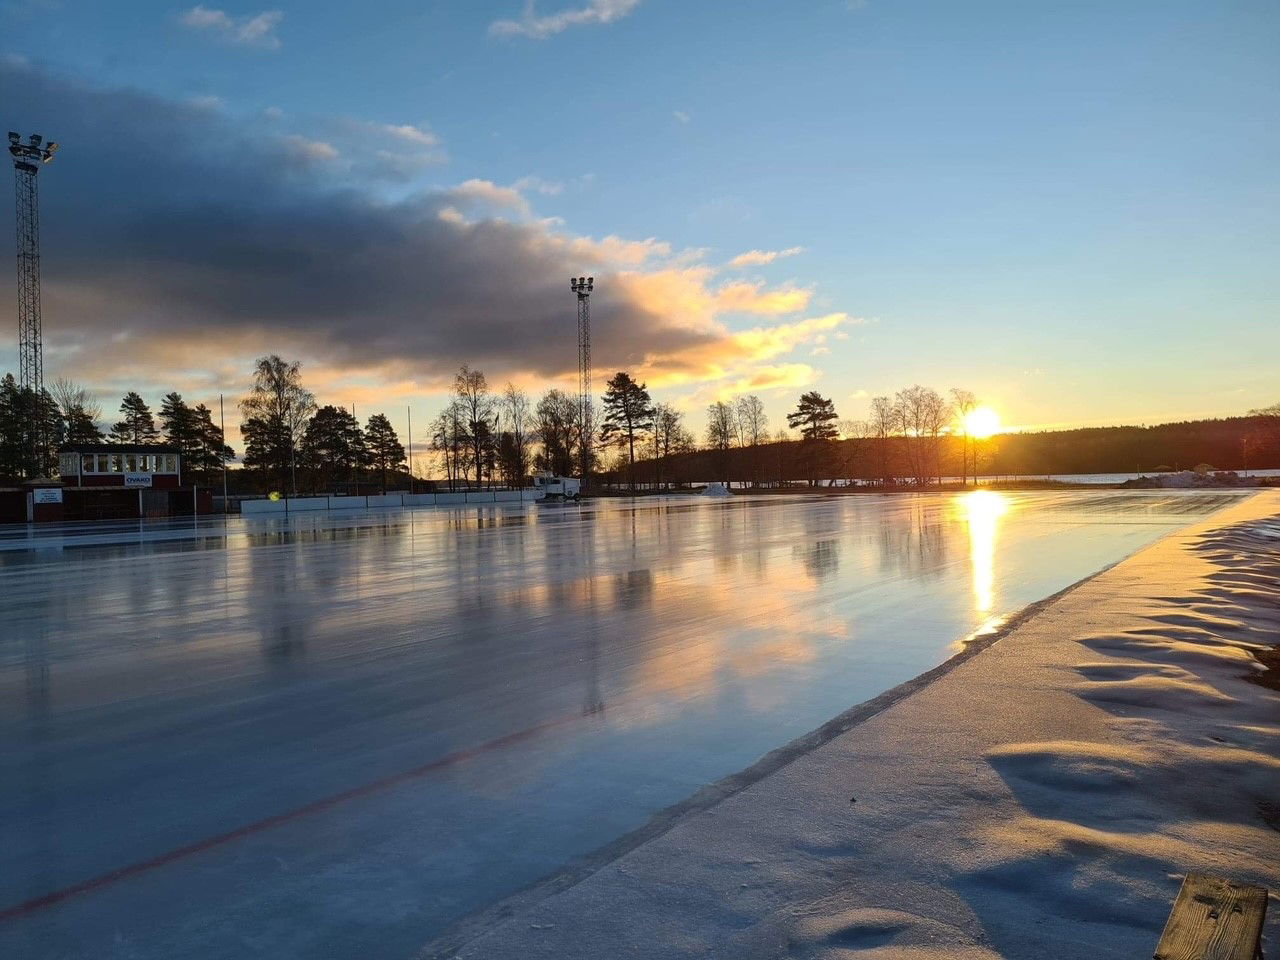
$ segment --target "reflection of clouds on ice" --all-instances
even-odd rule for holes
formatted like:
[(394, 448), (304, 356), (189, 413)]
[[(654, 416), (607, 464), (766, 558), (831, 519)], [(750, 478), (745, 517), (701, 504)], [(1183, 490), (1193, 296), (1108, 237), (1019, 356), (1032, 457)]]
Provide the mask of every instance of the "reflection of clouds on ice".
[[(58, 800), (28, 805), (37, 827), (0, 852), (0, 874), (24, 889), (54, 889), (390, 778), (398, 783), (225, 846), (64, 904), (46, 914), (67, 938), (109, 942), (119, 907), (162, 889), (185, 907), (133, 917), (145, 957), (176, 956), (193, 937), (271, 927), (273, 903), (290, 902), (289, 936), (340, 937), (327, 905), (361, 903), (362, 926), (395, 952), (414, 953), (420, 938), (615, 839), (652, 815), (950, 655), (952, 641), (992, 618), (974, 610), (977, 595), (1004, 612), (1048, 595), (1189, 519), (1200, 495), (1106, 493), (1072, 495), (1092, 509), (1054, 510), (1062, 495), (1010, 495), (1010, 511), (969, 509), (954, 495), (661, 498), (573, 506), (336, 513), (116, 530), (116, 542), (43, 557), (0, 536), (0, 581), (14, 637), (43, 638), (48, 644), (0, 644), (0, 714), (9, 724), (22, 779), (0, 778), (0, 809), (17, 809), (25, 796)], [(1209, 649), (1198, 634), (1153, 612), (1146, 634), (1125, 641), (1185, 666)], [(1132, 702), (1181, 676), (1168, 672), (1093, 682)], [(866, 816), (878, 802), (870, 789), (850, 811), (845, 778), (861, 776), (861, 759), (842, 766), (835, 809)], [(849, 914), (831, 935), (874, 939), (892, 918)], [(1222, 581), (1223, 616), (1249, 603), (1247, 582)], [(924, 776), (953, 800), (973, 776), (971, 767), (958, 777)], [(1217, 659), (1240, 670), (1247, 647), (1215, 648)], [(58, 841), (58, 858), (36, 847), (40, 836)], [(824, 817), (818, 832), (839, 829), (841, 817)], [(68, 845), (88, 824), (93, 843)]]

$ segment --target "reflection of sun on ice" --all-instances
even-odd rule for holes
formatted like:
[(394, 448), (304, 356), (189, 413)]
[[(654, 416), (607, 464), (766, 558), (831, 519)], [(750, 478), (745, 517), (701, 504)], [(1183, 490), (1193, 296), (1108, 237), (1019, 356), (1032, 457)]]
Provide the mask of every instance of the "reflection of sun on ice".
[(1004, 496), (996, 492), (979, 490), (964, 495), (961, 499), (964, 515), (969, 528), (971, 563), (975, 609), (983, 613), (989, 613), (994, 605), (994, 573), (996, 538), (1000, 518), (1008, 511), (1008, 504)]
[(991, 407), (981, 406), (974, 409), (965, 416), (964, 421), (967, 434), (971, 437), (977, 439), (986, 439), (998, 432), (1000, 428), (1000, 417)]

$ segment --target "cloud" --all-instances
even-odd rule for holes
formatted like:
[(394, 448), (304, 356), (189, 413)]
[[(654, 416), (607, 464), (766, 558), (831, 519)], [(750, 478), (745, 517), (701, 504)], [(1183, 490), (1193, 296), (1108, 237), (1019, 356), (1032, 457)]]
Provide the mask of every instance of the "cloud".
[(214, 95), (200, 95), (189, 98), (188, 102), (193, 106), (203, 109), (219, 111), (225, 108), (225, 101), (221, 97)]
[(289, 154), (297, 163), (306, 166), (316, 163), (323, 163), (336, 160), (340, 154), (332, 144), (322, 141), (310, 140), (299, 135), (287, 135), (283, 139)]
[(691, 122), (691, 115), (686, 112), (678, 110), (672, 111), (675, 119), (682, 124), (687, 124)]
[(763, 265), (771, 263), (778, 259), (786, 258), (798, 255), (804, 252), (804, 247), (796, 246), (777, 251), (770, 251), (754, 249), (738, 255), (729, 261), (729, 266), (736, 268), (755, 265)]
[(564, 184), (560, 182), (550, 182), (536, 176), (527, 176), (519, 179), (513, 185), (514, 189), (521, 191), (532, 190), (542, 195), (553, 196), (561, 194), (564, 189)]
[(182, 24), (191, 29), (210, 32), (231, 43), (271, 50), (279, 50), (281, 43), (275, 32), (284, 15), (280, 10), (268, 10), (252, 16), (234, 18), (222, 10), (198, 5), (183, 13), (179, 20)]
[(490, 35), (506, 37), (525, 36), (534, 39), (544, 39), (576, 26), (609, 24), (630, 14), (642, 0), (590, 0), (585, 7), (567, 9), (556, 13), (540, 16), (535, 12), (535, 0), (526, 0), (522, 16), (518, 19), (504, 19), (493, 22), (489, 28)]
[[(217, 112), (128, 90), (100, 90), (29, 67), (0, 64), (0, 89), (16, 91), (11, 116), (21, 130), (48, 116), (59, 116), (59, 138), (70, 145), (45, 175), (42, 202), (46, 355), (49, 374), (74, 377), (98, 389), (139, 389), (149, 396), (171, 388), (233, 395), (244, 388), (251, 359), (270, 351), (301, 359), (318, 392), (367, 386), (370, 392), (443, 389), (461, 362), (484, 369), (494, 382), (575, 383), (577, 327), (568, 276), (596, 276), (592, 305), (596, 364), (600, 371), (630, 369), (654, 385), (797, 381), (801, 365), (787, 364), (788, 353), (857, 321), (842, 313), (804, 318), (812, 291), (795, 286), (723, 281), (695, 250), (675, 250), (663, 240), (581, 236), (534, 214), (523, 190), (476, 177), (442, 189), (419, 190), (394, 200), (335, 178), (332, 169), (350, 161), (344, 143), (276, 130)], [(136, 142), (166, 143), (144, 178), (136, 175)], [(0, 272), (0, 323), (13, 323), (14, 280)]]

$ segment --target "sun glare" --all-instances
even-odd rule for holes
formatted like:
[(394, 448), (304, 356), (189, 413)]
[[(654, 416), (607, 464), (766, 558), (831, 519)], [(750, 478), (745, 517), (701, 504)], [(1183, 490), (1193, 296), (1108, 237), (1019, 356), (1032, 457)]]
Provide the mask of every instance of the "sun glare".
[(965, 425), (967, 433), (972, 437), (978, 439), (985, 439), (1000, 431), (1000, 417), (991, 407), (982, 406), (975, 409), (965, 416)]

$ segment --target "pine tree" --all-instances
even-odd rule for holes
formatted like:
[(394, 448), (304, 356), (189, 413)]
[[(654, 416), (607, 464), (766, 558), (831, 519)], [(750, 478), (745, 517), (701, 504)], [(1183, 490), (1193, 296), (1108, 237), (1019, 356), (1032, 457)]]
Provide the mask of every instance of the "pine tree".
[(803, 440), (826, 440), (835, 439), (838, 435), (838, 429), (833, 423), (838, 417), (832, 400), (823, 397), (814, 390), (801, 395), (796, 411), (787, 415), (788, 425), (792, 428), (800, 428)]
[[(375, 414), (370, 417), (365, 430), (365, 437), (368, 449), (370, 466), (382, 473), (382, 489), (385, 494), (388, 471), (399, 471), (405, 464), (405, 450), (388, 418), (382, 414)], [(481, 467), (477, 465), (477, 477)]]
[(343, 409), (328, 404), (319, 408), (308, 423), (300, 447), (300, 455), (321, 488), (328, 488), (335, 481), (350, 480), (358, 468), (365, 465), (368, 459), (365, 437), (355, 417)]
[(28, 456), (26, 452), (27, 434), (22, 417), (24, 407), (20, 389), (13, 374), (6, 374), (0, 381), (0, 476), (10, 480), (15, 480), (24, 475)]
[(607, 390), (603, 398), (606, 419), (601, 428), (601, 440), (607, 444), (626, 445), (628, 453), (628, 476), (631, 489), (635, 489), (634, 465), (635, 461), (635, 444), (638, 435), (652, 431), (655, 409), (645, 384), (638, 383), (625, 372), (619, 372), (607, 382)]
[(65, 427), (65, 443), (70, 444), (88, 444), (101, 443), (104, 439), (104, 435), (85, 408), (81, 406), (74, 406), (67, 410), (64, 415)]
[(140, 444), (153, 442), (160, 436), (149, 407), (138, 393), (130, 390), (123, 399), (119, 409), (124, 416), (122, 420), (113, 426), (110, 435), (116, 442)]
[(170, 392), (164, 396), (159, 414), (165, 438), (168, 443), (179, 448), (184, 458), (188, 459), (199, 449), (201, 441), (199, 425), (194, 410), (186, 404), (181, 395), (176, 392)]
[(193, 415), (197, 436), (196, 444), (193, 451), (184, 462), (184, 469), (191, 471), (192, 477), (206, 483), (211, 482), (215, 473), (222, 470), (224, 463), (235, 456), (235, 451), (225, 443), (223, 430), (212, 421), (210, 408), (203, 404), (199, 404), (194, 408)]

